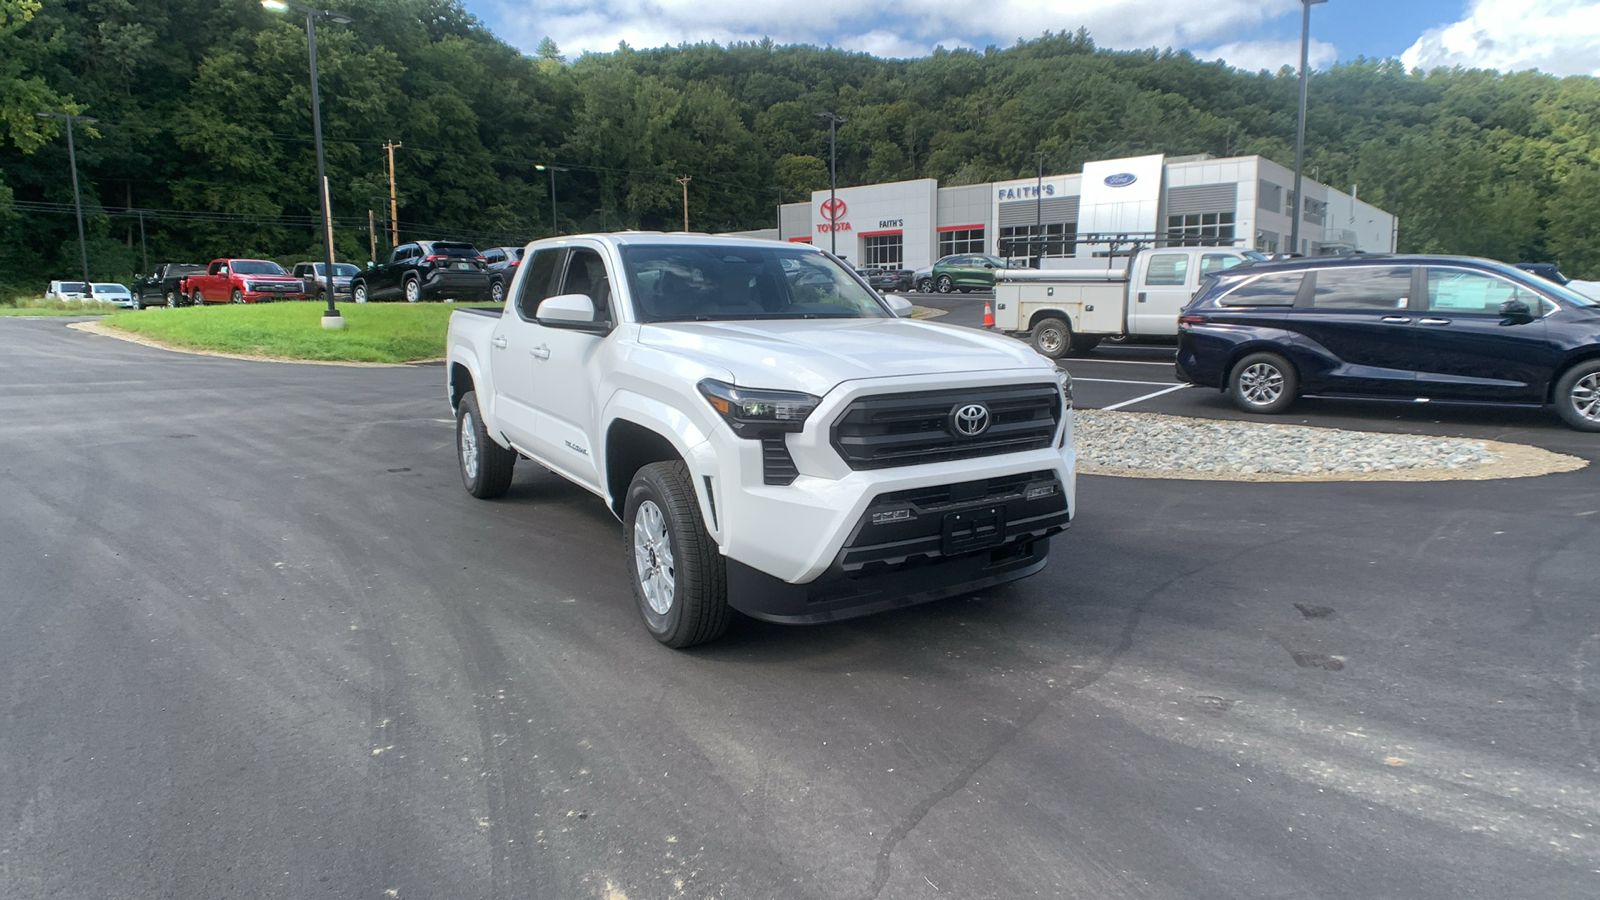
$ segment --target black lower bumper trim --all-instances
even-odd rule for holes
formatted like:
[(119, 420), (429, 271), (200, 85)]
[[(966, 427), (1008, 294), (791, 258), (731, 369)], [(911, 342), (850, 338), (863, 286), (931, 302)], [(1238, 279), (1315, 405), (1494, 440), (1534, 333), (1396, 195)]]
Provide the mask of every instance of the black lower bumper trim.
[(941, 558), (914, 565), (875, 567), (852, 573), (832, 572), (808, 584), (791, 584), (731, 559), (726, 562), (729, 603), (740, 612), (758, 619), (785, 624), (809, 624), (846, 619), (956, 596), (1035, 574), (1046, 565), (1049, 545), (1048, 537), (1009, 543), (989, 550)]

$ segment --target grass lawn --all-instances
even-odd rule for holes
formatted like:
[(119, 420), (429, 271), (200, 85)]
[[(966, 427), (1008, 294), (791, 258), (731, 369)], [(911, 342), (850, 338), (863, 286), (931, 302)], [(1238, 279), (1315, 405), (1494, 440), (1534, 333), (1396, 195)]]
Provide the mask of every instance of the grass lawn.
[(75, 300), (45, 300), (35, 297), (18, 299), (15, 305), (5, 305), (5, 300), (0, 297), (0, 316), (71, 316), (104, 315), (122, 308), (110, 304), (93, 301), (86, 302)]
[(121, 309), (103, 320), (103, 324), (181, 347), (306, 360), (398, 363), (443, 357), (445, 350), (447, 324), (453, 305), (448, 303), (397, 304), (339, 304), (339, 310), (346, 324), (342, 330), (325, 330), (319, 321), (326, 304), (314, 301), (170, 308), (161, 307), (142, 310)]

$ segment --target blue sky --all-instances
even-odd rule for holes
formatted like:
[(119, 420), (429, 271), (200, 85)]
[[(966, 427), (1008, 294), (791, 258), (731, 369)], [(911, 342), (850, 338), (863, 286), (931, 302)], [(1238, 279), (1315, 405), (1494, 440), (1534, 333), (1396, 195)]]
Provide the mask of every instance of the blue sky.
[[(895, 58), (926, 56), (937, 45), (956, 47), (1010, 46), (1018, 39), (1087, 27), (1098, 46), (1120, 49), (1172, 47), (1251, 70), (1298, 63), (1300, 0), (900, 0), (875, 6), (855, 0), (809, 0), (799, 9), (789, 0), (464, 0), (465, 5), (500, 37), (531, 54), (546, 35), (571, 59), (585, 51), (610, 52), (621, 40), (638, 49), (689, 42), (773, 39), (777, 42), (828, 45)], [(1410, 66), (1467, 66), (1511, 71), (1533, 68), (1560, 75), (1600, 75), (1600, 0), (1329, 0), (1312, 8), (1312, 63), (1319, 67), (1360, 56), (1401, 58)]]

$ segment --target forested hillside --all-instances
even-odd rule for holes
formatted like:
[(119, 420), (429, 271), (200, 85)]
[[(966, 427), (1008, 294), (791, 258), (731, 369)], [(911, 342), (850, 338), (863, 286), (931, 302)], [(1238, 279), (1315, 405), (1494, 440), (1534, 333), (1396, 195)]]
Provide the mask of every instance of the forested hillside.
[[(1034, 174), (1033, 150), (1046, 152), (1046, 172), (1076, 172), (1085, 160), (1145, 153), (1260, 154), (1291, 165), (1297, 83), (1292, 71), (1248, 74), (1179, 53), (1099, 51), (1087, 34), (1047, 34), (1002, 50), (940, 51), (919, 60), (888, 60), (816, 47), (745, 44), (617, 51), (565, 61), (552, 43), (530, 58), (498, 40), (453, 0), (350, 0), (339, 5), (355, 22), (317, 27), (323, 122), (340, 255), (356, 261), (368, 258), (368, 209), (383, 214), (388, 187), (384, 143), (396, 140), (400, 238), (456, 236), (488, 245), (528, 240), (551, 232), (550, 166), (562, 230), (610, 227), (681, 228), (681, 176), (688, 175), (690, 227), (714, 231), (768, 226), (779, 197), (792, 202), (827, 184), (827, 109), (848, 118), (837, 133), (841, 185), (931, 176), (951, 185)], [(78, 271), (66, 142), (61, 120), (36, 118), (37, 110), (70, 110), (99, 120), (77, 126), (77, 157), (89, 221), (93, 277), (126, 279), (141, 263), (141, 228), (151, 262), (235, 253), (287, 259), (319, 257), (304, 18), (268, 12), (249, 0), (0, 0), (0, 282), (30, 285)], [(1358, 61), (1312, 77), (1306, 172), (1399, 215), (1401, 249), (1558, 261), (1570, 275), (1600, 279), (1600, 80), (1460, 70), (1407, 74), (1396, 61)]]

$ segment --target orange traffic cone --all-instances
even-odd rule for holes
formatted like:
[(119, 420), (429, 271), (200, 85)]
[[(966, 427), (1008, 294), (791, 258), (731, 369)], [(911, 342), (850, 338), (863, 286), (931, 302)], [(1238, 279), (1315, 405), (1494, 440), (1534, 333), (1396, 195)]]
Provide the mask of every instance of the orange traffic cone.
[(984, 305), (982, 323), (983, 327), (988, 328), (993, 328), (995, 324), (994, 312), (991, 302), (986, 301)]

